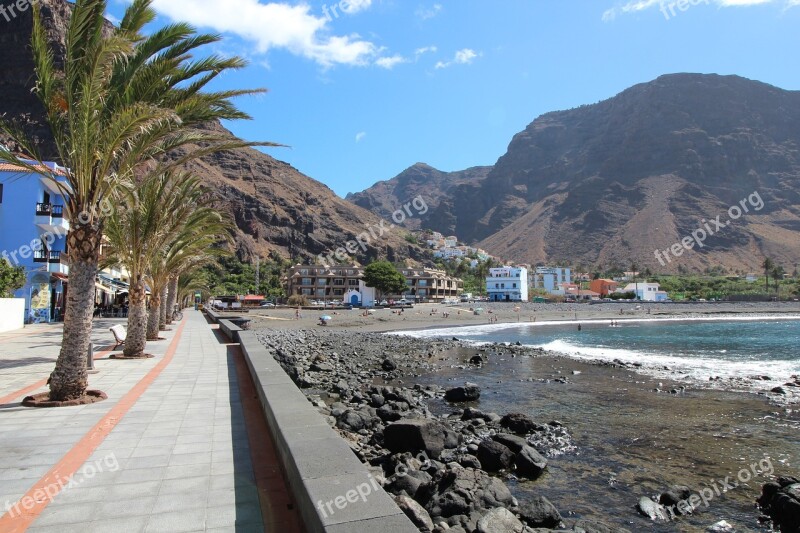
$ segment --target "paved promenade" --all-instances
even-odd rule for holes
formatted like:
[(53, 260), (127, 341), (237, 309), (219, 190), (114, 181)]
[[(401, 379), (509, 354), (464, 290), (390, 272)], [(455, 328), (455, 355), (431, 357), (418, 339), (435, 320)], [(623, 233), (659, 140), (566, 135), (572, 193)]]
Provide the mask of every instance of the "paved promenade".
[(237, 345), (232, 345), (196, 311), (187, 311), (185, 321), (162, 334), (167, 340), (148, 343), (146, 351), (156, 356), (146, 360), (115, 360), (106, 358), (114, 344), (108, 327), (123, 320), (96, 320), (94, 334), (97, 373), (90, 375), (90, 387), (106, 392), (110, 399), (93, 405), (53, 409), (21, 408), (21, 397), (46, 390), (45, 381), (53, 367), (61, 337), (60, 326), (32, 326), (0, 336), (0, 531), (73, 532), (294, 531), (300, 530), (249, 376)]

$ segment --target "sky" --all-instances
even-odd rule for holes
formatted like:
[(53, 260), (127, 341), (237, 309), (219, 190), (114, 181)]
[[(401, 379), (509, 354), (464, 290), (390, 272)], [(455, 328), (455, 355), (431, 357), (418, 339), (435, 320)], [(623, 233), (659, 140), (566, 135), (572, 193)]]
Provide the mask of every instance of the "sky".
[[(341, 197), (391, 178), (420, 161), (447, 172), (496, 163), (514, 136), (540, 115), (605, 100), (635, 84), (651, 81), (661, 75), (679, 72), (735, 74), (790, 90), (800, 90), (800, 0), (306, 0), (153, 0), (159, 15), (154, 27), (179, 20), (224, 37), (210, 52), (244, 57), (250, 62), (248, 68), (222, 76), (213, 88), (267, 88), (267, 94), (236, 100), (254, 119), (225, 125), (243, 139), (279, 142), (288, 147), (263, 150), (328, 186)], [(123, 16), (126, 0), (111, 0), (107, 14), (112, 21)]]

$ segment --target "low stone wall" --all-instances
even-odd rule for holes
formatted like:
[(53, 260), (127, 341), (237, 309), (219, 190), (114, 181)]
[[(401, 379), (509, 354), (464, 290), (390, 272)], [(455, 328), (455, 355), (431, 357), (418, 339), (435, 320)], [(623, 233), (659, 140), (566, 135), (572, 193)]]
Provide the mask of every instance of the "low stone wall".
[(417, 529), (354, 454), (348, 445), (331, 427), (284, 371), (268, 349), (261, 344), (253, 332), (238, 330), (236, 334), (254, 381), (267, 422), (307, 531), (311, 533), (371, 533), (375, 532), (414, 533)]
[(21, 298), (0, 298), (0, 333), (16, 330), (24, 327), (25, 311), (25, 299)]

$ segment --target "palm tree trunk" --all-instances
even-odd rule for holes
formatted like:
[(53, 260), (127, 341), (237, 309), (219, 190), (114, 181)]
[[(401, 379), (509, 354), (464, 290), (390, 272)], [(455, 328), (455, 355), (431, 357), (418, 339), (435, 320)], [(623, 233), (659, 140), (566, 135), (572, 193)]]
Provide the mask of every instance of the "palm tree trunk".
[(146, 336), (147, 340), (158, 340), (159, 328), (159, 323), (161, 303), (160, 290), (155, 290), (155, 286), (151, 290), (151, 296), (147, 307), (148, 311), (147, 322), (147, 329)]
[(140, 280), (135, 282), (132, 280), (129, 296), (129, 304), (128, 327), (127, 336), (125, 344), (124, 355), (130, 357), (139, 356), (143, 354), (146, 344), (147, 313), (146, 302), (146, 293), (144, 282)]
[(91, 341), (92, 321), (95, 291), (95, 277), (97, 272), (101, 231), (99, 227), (91, 225), (73, 225), (73, 229), (69, 232), (67, 239), (69, 268), (69, 285), (64, 319), (63, 336), (60, 352), (53, 372), (50, 377), (50, 401), (65, 401), (78, 399), (84, 396), (88, 385), (87, 364), (87, 353)]
[(168, 285), (167, 299), (166, 304), (167, 314), (166, 318), (167, 324), (172, 324), (172, 315), (177, 298), (178, 284), (178, 279), (175, 275), (174, 277), (170, 278)]
[(168, 288), (166, 284), (165, 284), (161, 292), (160, 298), (159, 319), (159, 324), (158, 329), (161, 331), (166, 330), (167, 300), (167, 296)]

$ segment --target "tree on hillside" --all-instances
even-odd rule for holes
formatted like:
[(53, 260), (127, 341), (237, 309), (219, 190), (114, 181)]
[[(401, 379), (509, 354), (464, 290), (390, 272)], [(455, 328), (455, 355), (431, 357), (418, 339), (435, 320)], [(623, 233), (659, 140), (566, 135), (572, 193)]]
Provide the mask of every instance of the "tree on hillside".
[(13, 292), (25, 285), (26, 277), (23, 267), (13, 267), (5, 258), (0, 258), (0, 298), (8, 298), (13, 297)]
[(769, 291), (769, 276), (772, 270), (775, 266), (774, 262), (768, 257), (763, 260), (762, 267), (764, 269), (765, 275), (765, 288), (768, 293)]
[(781, 266), (775, 266), (772, 270), (772, 272), (776, 294), (776, 296), (779, 292), (779, 282), (783, 279), (785, 272), (784, 268)]
[(367, 286), (375, 288), (378, 292), (380, 298), (385, 294), (399, 293), (403, 293), (407, 287), (405, 277), (397, 270), (393, 264), (387, 261), (379, 261), (368, 265), (364, 270), (364, 281)]

